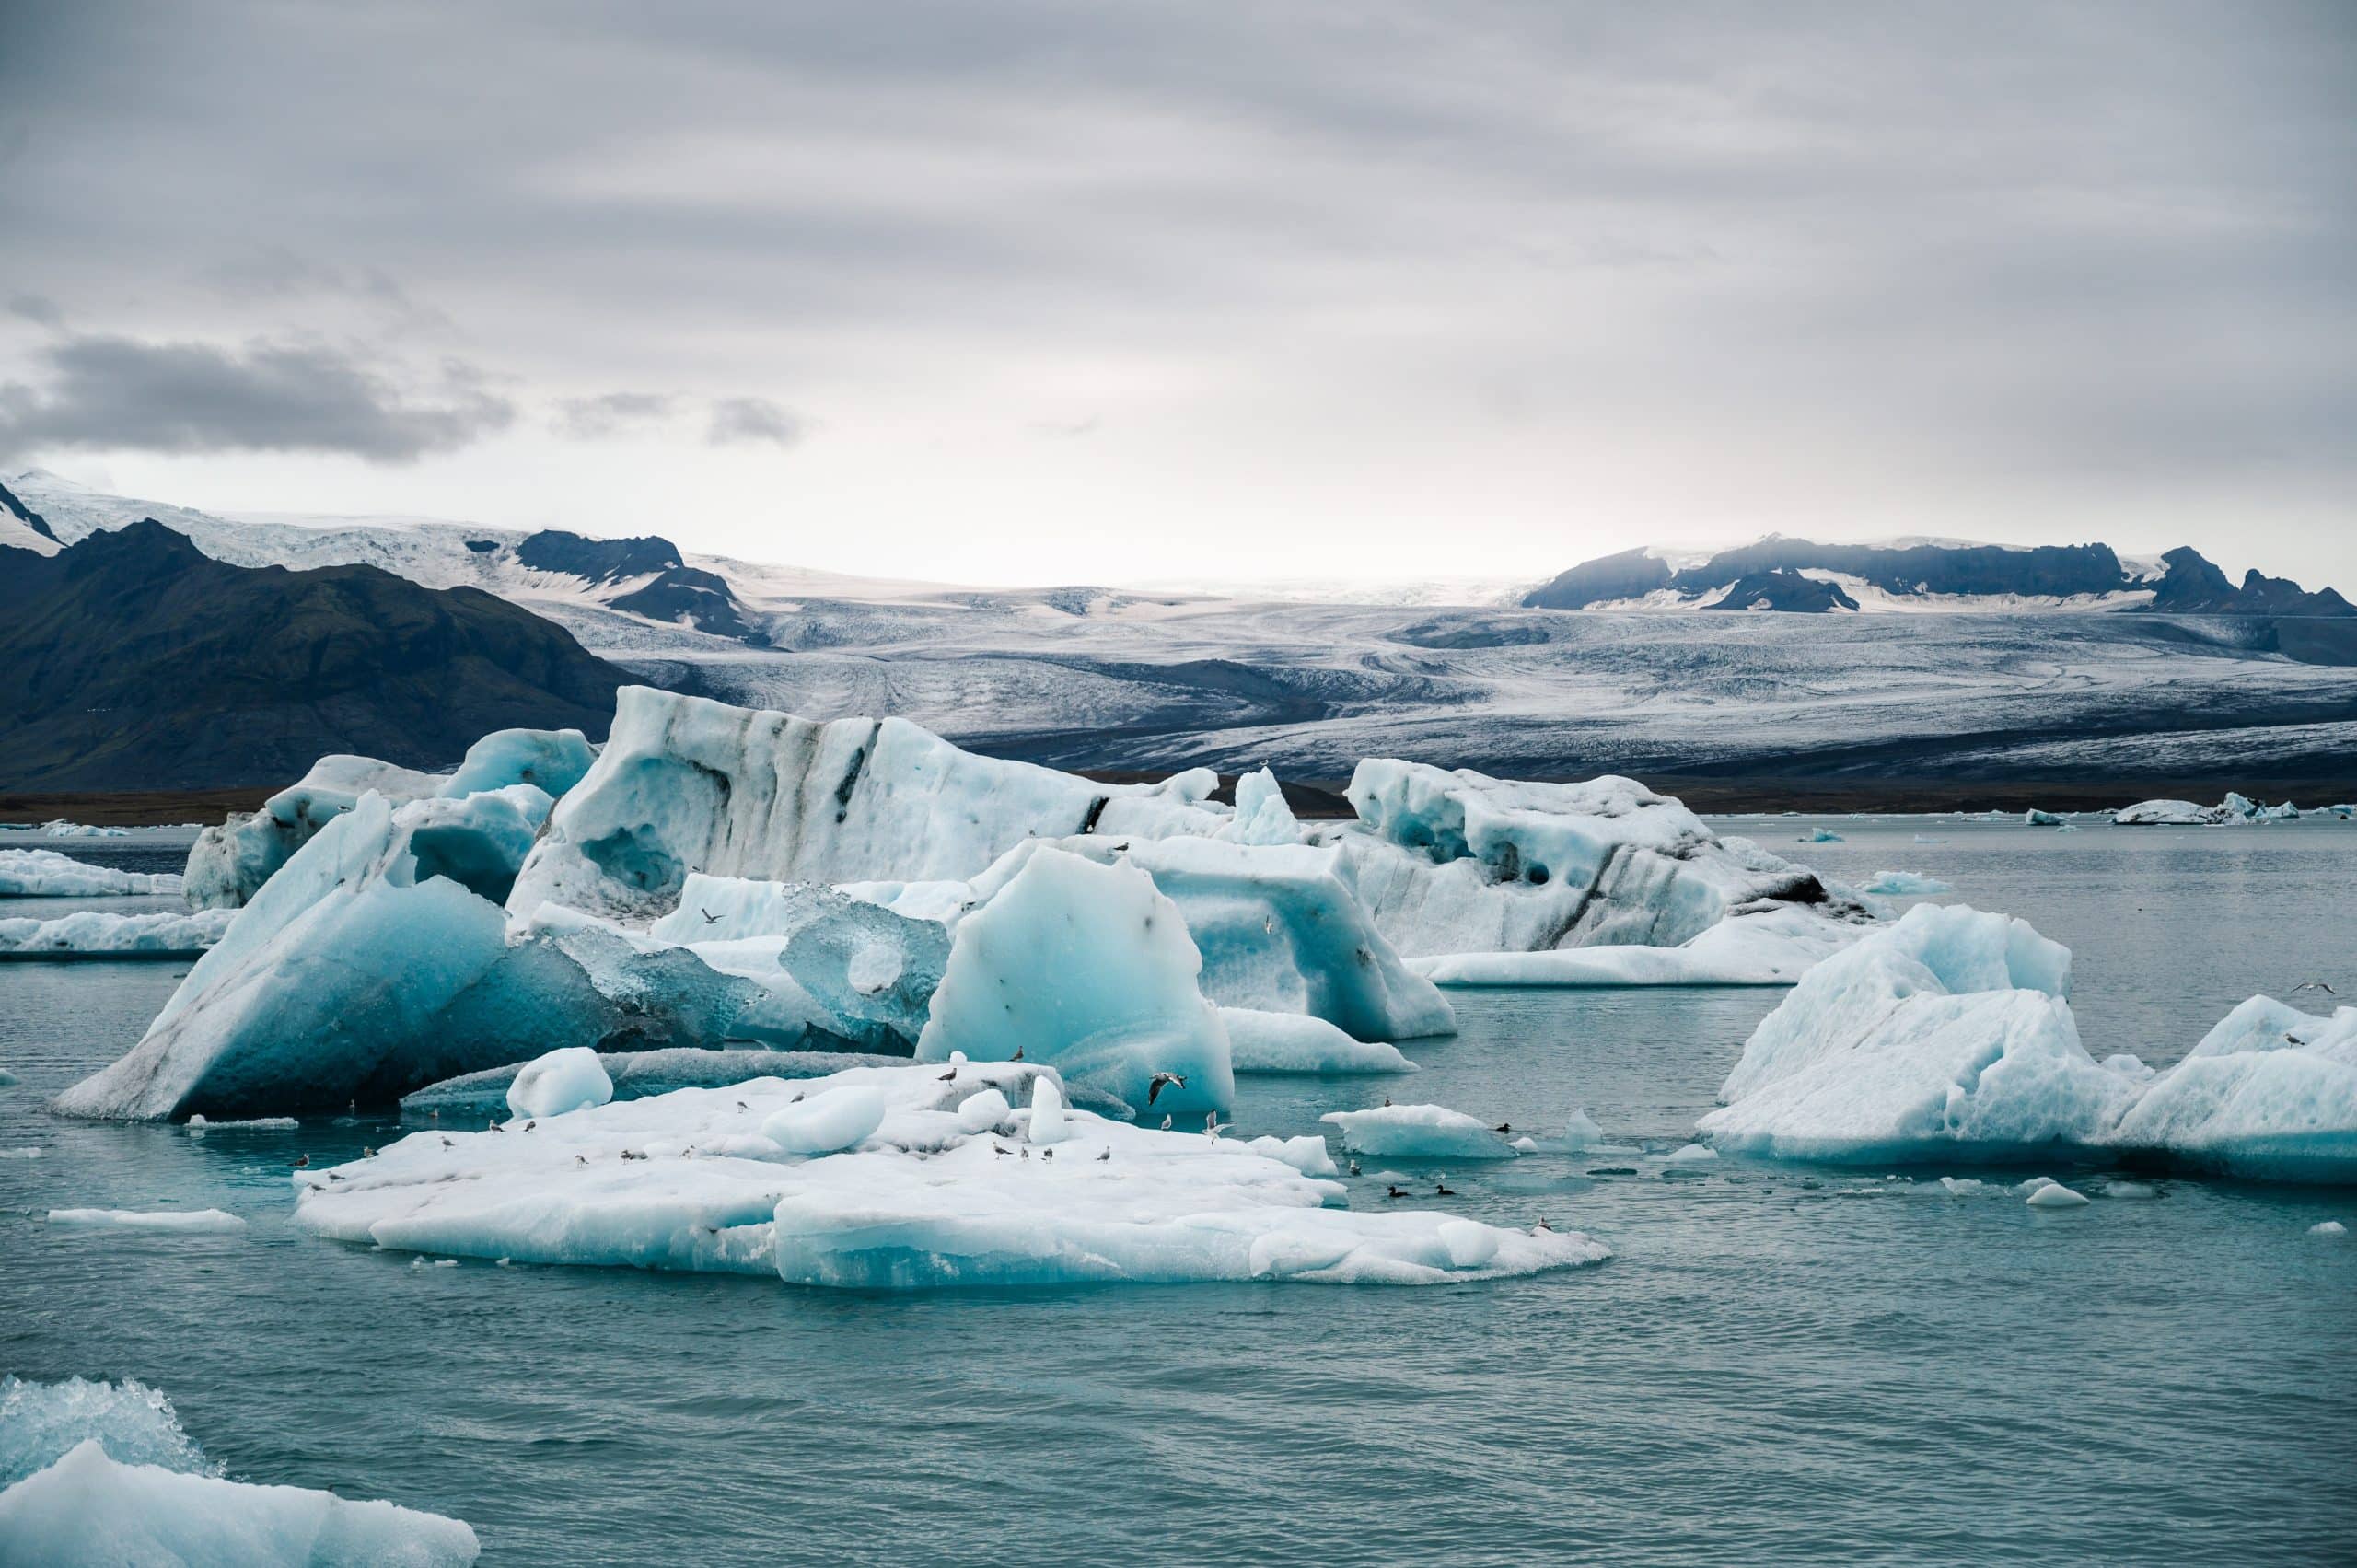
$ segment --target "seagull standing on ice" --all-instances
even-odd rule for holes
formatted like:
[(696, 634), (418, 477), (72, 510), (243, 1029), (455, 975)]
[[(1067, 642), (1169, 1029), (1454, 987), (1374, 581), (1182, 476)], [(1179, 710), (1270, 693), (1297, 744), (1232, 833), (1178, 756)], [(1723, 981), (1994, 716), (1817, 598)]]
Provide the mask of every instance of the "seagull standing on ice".
[(1168, 1132), (1173, 1129), (1173, 1118), (1169, 1113), (1166, 1113), (1160, 1127), (1161, 1131)]

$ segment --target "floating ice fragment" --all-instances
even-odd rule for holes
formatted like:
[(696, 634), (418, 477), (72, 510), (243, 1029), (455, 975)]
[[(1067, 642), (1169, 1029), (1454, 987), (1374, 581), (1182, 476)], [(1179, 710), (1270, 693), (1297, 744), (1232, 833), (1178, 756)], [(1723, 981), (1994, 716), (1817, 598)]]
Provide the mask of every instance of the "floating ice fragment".
[(2159, 1191), (2150, 1184), (2125, 1180), (2110, 1180), (2103, 1186), (2104, 1194), (2108, 1198), (2119, 1200), (2152, 1200), (2159, 1197)]
[(1951, 1196), (1963, 1196), (1982, 1191), (1985, 1185), (1983, 1181), (1977, 1179), (1943, 1176), (1939, 1179), (1939, 1183)]
[(1699, 1144), (1689, 1144), (1663, 1156), (1665, 1163), (1675, 1165), (1706, 1163), (1719, 1159), (1718, 1152), (1710, 1146)]
[(244, 1219), (215, 1208), (198, 1211), (133, 1211), (94, 1208), (50, 1209), (47, 1217), (50, 1224), (71, 1227), (194, 1233), (215, 1233), (242, 1230), (247, 1227)]
[(2086, 1205), (2090, 1201), (2084, 1195), (2059, 1183), (2049, 1182), (2029, 1194), (2026, 1202), (2029, 1206), (2042, 1208), (2068, 1208)]
[(1399, 1157), (1501, 1159), (1515, 1158), (1515, 1150), (1488, 1125), (1467, 1114), (1436, 1105), (1422, 1104), (1325, 1113), (1319, 1120), (1341, 1128), (1346, 1148), (1360, 1153)]
[(1911, 871), (1900, 870), (1883, 870), (1864, 885), (1863, 891), (1882, 896), (1934, 896), (1955, 891), (1951, 885), (1933, 877)]
[(1330, 1178), (1339, 1175), (1324, 1138), (1311, 1133), (1285, 1139), (1270, 1136), (1258, 1137), (1242, 1143), (1242, 1147), (1285, 1164), (1306, 1176), (1317, 1178)]
[(1233, 1070), (1238, 1073), (1304, 1073), (1402, 1074), (1418, 1070), (1393, 1044), (1356, 1040), (1323, 1018), (1307, 1015), (1222, 1006), (1217, 1010), (1230, 1040)]
[(2346, 1227), (2341, 1222), (2327, 1220), (2309, 1226), (2306, 1234), (2325, 1237), (2339, 1237), (2347, 1235)]
[(82, 898), (180, 893), (183, 888), (179, 875), (137, 873), (86, 863), (52, 850), (0, 849), (0, 897), (52, 897)]

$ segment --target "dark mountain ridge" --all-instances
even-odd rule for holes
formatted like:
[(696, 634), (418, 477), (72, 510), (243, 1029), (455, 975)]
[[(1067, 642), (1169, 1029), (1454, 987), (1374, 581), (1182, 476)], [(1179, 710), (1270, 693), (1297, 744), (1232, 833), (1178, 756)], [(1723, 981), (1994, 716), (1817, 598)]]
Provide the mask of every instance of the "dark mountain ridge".
[(1772, 537), (1717, 553), (1699, 565), (1678, 569), (1642, 547), (1581, 563), (1523, 597), (1525, 607), (1575, 610), (1666, 591), (1696, 600), (1721, 593), (1731, 609), (1739, 596), (1747, 606), (1765, 594), (1773, 609), (1812, 612), (1857, 608), (1848, 594), (1814, 594), (1793, 587), (1791, 579), (1805, 572), (1839, 573), (1899, 599), (1943, 596), (2068, 599), (2151, 589), (2150, 605), (2119, 607), (2173, 613), (2337, 617), (2357, 615), (2357, 609), (2329, 587), (2309, 594), (2294, 582), (2250, 571), (2238, 587), (2194, 549), (2168, 551), (2157, 579), (2132, 573), (2110, 547), (2100, 543), (2026, 548), (1965, 544), (1842, 545)]
[(447, 764), (486, 731), (505, 726), (576, 727), (602, 738), (625, 674), (585, 651), (563, 628), (476, 588), (432, 589), (366, 564), (299, 571), (234, 566), (202, 554), (185, 537), (151, 519), (89, 537), (49, 558), (11, 552), (0, 577), (0, 789), (56, 791), (212, 788), (285, 783), (326, 752), (361, 752), (415, 768)]

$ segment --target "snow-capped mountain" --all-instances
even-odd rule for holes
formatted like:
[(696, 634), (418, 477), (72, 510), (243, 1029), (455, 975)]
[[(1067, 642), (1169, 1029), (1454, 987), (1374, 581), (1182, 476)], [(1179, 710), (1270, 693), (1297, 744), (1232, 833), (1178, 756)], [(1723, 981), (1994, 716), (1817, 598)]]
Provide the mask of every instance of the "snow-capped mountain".
[[(373, 563), (432, 587), (479, 587), (563, 625), (590, 652), (646, 682), (808, 716), (900, 714), (970, 748), (1074, 767), (1155, 770), (1208, 762), (1228, 772), (1270, 763), (1290, 779), (1339, 779), (1363, 756), (1399, 756), (1524, 777), (1643, 776), (1909, 792), (1970, 780), (2053, 779), (2153, 795), (2307, 779), (2341, 799), (2357, 780), (2357, 623), (2334, 597), (2259, 579), (2236, 587), (2190, 552), (2142, 563), (2094, 545), (2042, 552), (1924, 540), (1868, 547), (1827, 565), (1795, 564), (1790, 540), (1682, 560), (1632, 552), (1569, 573), (1588, 608), (1386, 602), (1299, 598), (1302, 588), (982, 588), (846, 576), (681, 552), (661, 539), (607, 540), (403, 518), (227, 517), (93, 494), (38, 473), (6, 482), (64, 540), (153, 515), (220, 559), (249, 564)], [(1726, 614), (1662, 581), (1692, 571), (1779, 609), (1945, 610), (1951, 614)]]
[(2357, 610), (2330, 587), (2310, 594), (2290, 580), (2250, 571), (2239, 587), (2196, 551), (2183, 547), (2152, 558), (2120, 556), (2109, 545), (2010, 546), (1941, 540), (1904, 540), (1881, 543), (1826, 544), (1772, 535), (1746, 546), (1701, 557), (1645, 546), (1585, 562), (1521, 597), (1525, 607), (1566, 610), (1723, 610), (1808, 612), (1911, 611), (1990, 612), (2154, 610), (2179, 613), (2352, 616)]

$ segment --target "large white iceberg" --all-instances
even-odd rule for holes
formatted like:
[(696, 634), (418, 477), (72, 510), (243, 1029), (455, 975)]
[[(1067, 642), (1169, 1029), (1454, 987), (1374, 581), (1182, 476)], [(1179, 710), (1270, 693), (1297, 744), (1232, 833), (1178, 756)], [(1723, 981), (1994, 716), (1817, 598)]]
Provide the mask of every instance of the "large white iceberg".
[(0, 849), (0, 897), (50, 897), (80, 898), (181, 893), (182, 877), (169, 873), (137, 873), (82, 862), (59, 852), (46, 849)]
[(187, 895), (194, 908), (238, 908), (250, 900), (263, 883), (319, 830), (372, 792), (397, 805), (423, 798), (454, 798), (528, 784), (554, 798), (561, 796), (583, 776), (594, 760), (595, 750), (579, 730), (507, 729), (490, 733), (471, 746), (459, 768), (447, 775), (421, 772), (353, 754), (331, 754), (319, 759), (302, 780), (269, 797), (258, 812), (232, 814), (225, 822), (203, 829), (192, 847), (186, 869)]
[[(1411, 958), (1479, 952), (1529, 952), (1613, 946), (1678, 948), (1722, 922), (1738, 922), (1779, 910), (1798, 911), (1803, 923), (1835, 927), (1866, 923), (1872, 913), (1815, 876), (1740, 839), (1720, 839), (1681, 804), (1625, 778), (1607, 776), (1574, 784), (1518, 783), (1408, 762), (1370, 759), (1358, 764), (1348, 793), (1360, 822), (1319, 829), (1310, 838), (1343, 850), (1343, 876), (1395, 948)], [(1805, 939), (1791, 954), (1794, 968), (1804, 967), (1823, 944)], [(1799, 928), (1789, 921), (1765, 935), (1769, 945), (1785, 945)], [(1571, 971), (1571, 983), (1594, 983), (1592, 972)]]
[(609, 741), (586, 776), (560, 804), (512, 895), (519, 913), (548, 900), (627, 921), (646, 922), (678, 908), (690, 872), (790, 883), (970, 879), (1023, 839), (1108, 831), (1134, 836), (1218, 830), (1228, 814), (1200, 805), (1217, 779), (1202, 769), (1155, 785), (1106, 785), (1042, 767), (970, 754), (904, 720), (853, 718), (819, 722), (641, 687), (622, 688)]
[(373, 793), (330, 823), (269, 881), (190, 973), (130, 1053), (62, 1095), (57, 1108), (71, 1114), (138, 1118), (339, 1106), (356, 1097), (388, 1097), (442, 1076), (538, 1054), (550, 1023), (595, 995), (577, 966), (540, 947), (508, 947), (503, 910), (483, 895), (513, 875), (548, 799), (529, 784), (453, 801), (422, 800), (398, 807)]
[(2219, 805), (2207, 807), (2187, 800), (2165, 798), (2140, 802), (2112, 812), (2111, 820), (2115, 826), (2208, 826), (2254, 824), (2297, 818), (2301, 811), (2289, 801), (2271, 807), (2263, 806), (2238, 793), (2230, 791)]
[[(1055, 1144), (1032, 1144), (1027, 1116), (1010, 1110), (1048, 1070), (1025, 1062), (852, 1069), (819, 1083), (765, 1080), (615, 1103), (542, 1122), (531, 1133), (416, 1134), (337, 1170), (299, 1172), (298, 1223), (327, 1237), (397, 1249), (545, 1263), (582, 1263), (767, 1274), (806, 1285), (895, 1288), (1109, 1281), (1292, 1280), (1328, 1283), (1428, 1283), (1517, 1274), (1601, 1260), (1607, 1250), (1577, 1233), (1504, 1229), (1442, 1214), (1341, 1210), (1345, 1191), (1229, 1139), (1136, 1126), (1066, 1107)], [(783, 1111), (844, 1089), (868, 1090), (885, 1110), (854, 1149), (807, 1157), (790, 1155), (762, 1131)], [(980, 1097), (989, 1097), (982, 1118), (960, 1118)]]
[(1229, 1041), (1217, 1012), (1197, 988), (1201, 957), (1178, 910), (1144, 872), (1126, 864), (1104, 865), (1053, 848), (1041, 846), (984, 906), (958, 923), (949, 959), (916, 1049), (923, 1062), (947, 1062), (954, 1051), (976, 1061), (1029, 1060), (1053, 1064), (1067, 1079), (1103, 1089), (1136, 1108), (1198, 1112), (1232, 1104), (1234, 1093)]
[(87, 910), (47, 921), (26, 918), (0, 919), (0, 958), (143, 958), (195, 957), (216, 944), (225, 934), (236, 912), (226, 910), (202, 910), (189, 915), (168, 911), (134, 914)]
[(324, 1491), (231, 1482), (182, 1429), (165, 1396), (130, 1378), (119, 1384), (74, 1378), (46, 1385), (9, 1376), (0, 1386), (0, 1562), (59, 1568), (122, 1568), (128, 1564), (181, 1564), (207, 1568), (437, 1568), (472, 1563), (481, 1550), (472, 1530), (463, 1522), (381, 1502), (347, 1500)]
[(2340, 1007), (2328, 1017), (2313, 1016), (2262, 994), (2243, 1002), (2206, 1035), (2179, 1063), (2154, 1078), (2106, 1138), (2114, 1146), (2175, 1164), (2253, 1178), (2343, 1182), (2357, 1180), (2357, 1007)]
[(2018, 920), (1964, 906), (1925, 906), (1815, 967), (1756, 1029), (1720, 1093), (1726, 1105), (1703, 1118), (1699, 1126), (1721, 1150), (1790, 1158), (1881, 1163), (1933, 1158), (2002, 1159), (2095, 1142), (2134, 1095), (2129, 1080), (2098, 1065), (2082, 1047), (2067, 1001), (2070, 953)]

